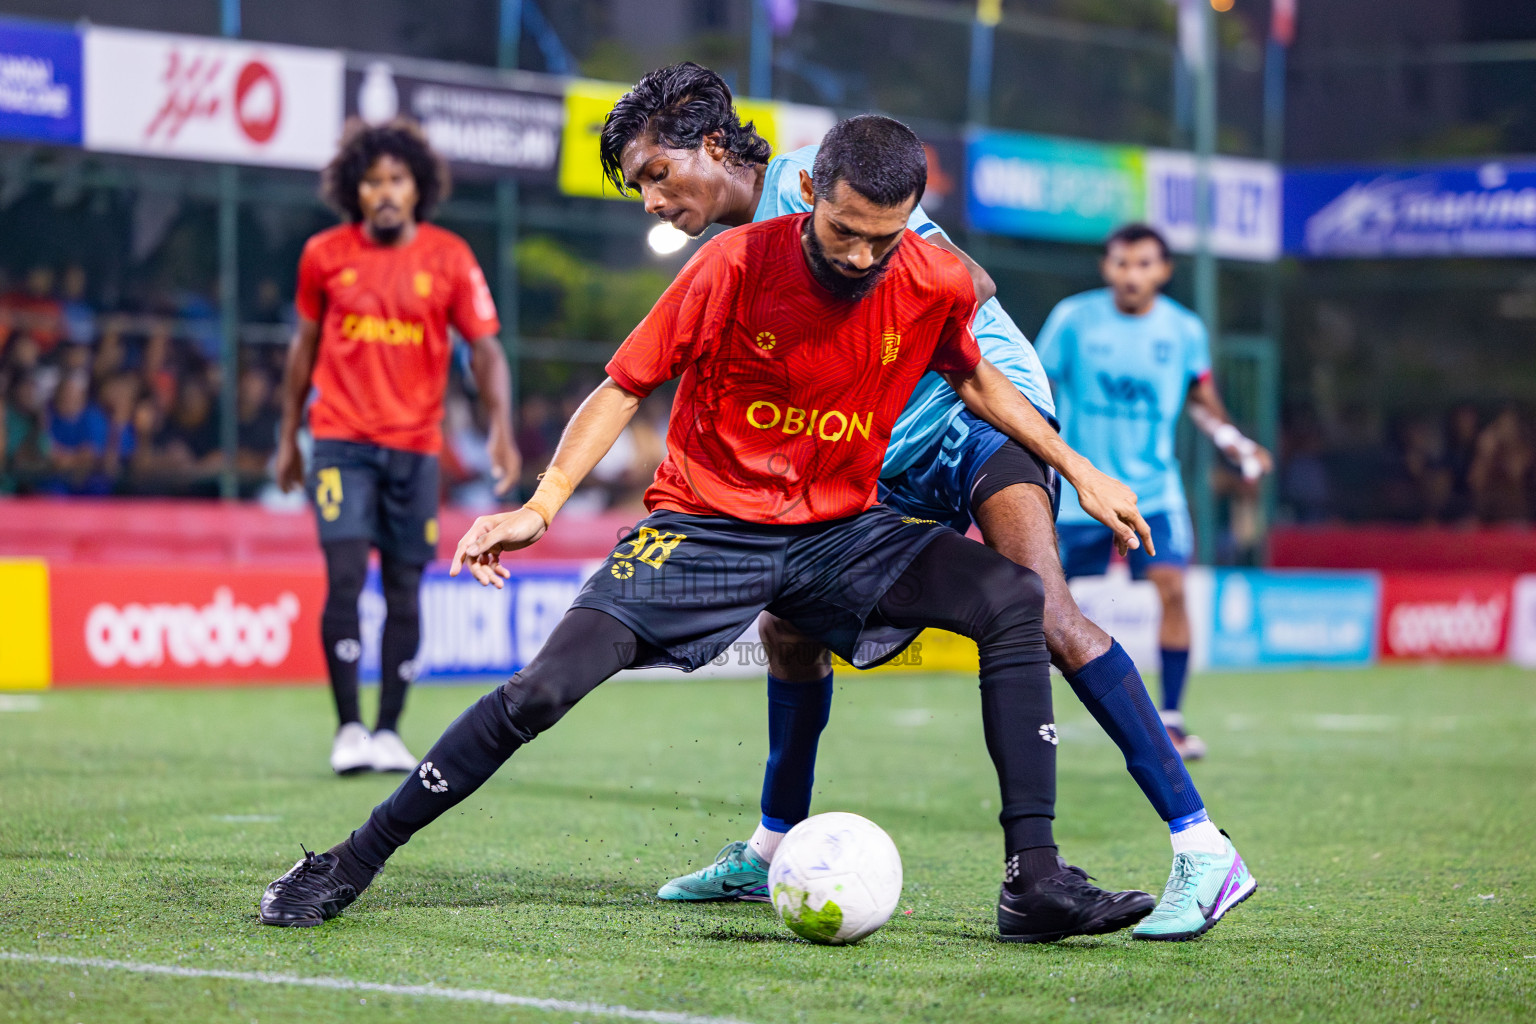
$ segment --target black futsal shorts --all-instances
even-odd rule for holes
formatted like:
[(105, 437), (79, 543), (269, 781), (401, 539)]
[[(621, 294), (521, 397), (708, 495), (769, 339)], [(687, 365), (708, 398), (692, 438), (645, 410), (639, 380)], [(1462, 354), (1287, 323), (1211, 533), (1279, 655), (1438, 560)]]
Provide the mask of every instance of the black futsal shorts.
[(765, 609), (786, 620), (857, 667), (868, 668), (894, 657), (921, 631), (890, 626), (872, 614), (878, 602), (926, 545), (948, 528), (932, 520), (907, 516), (887, 506), (878, 505), (858, 515), (834, 521), (792, 525), (765, 525), (724, 517), (657, 511), (636, 525), (588, 581), (571, 606), (602, 610), (622, 622), (646, 642), (637, 651), (632, 667), (669, 666), (692, 670), (720, 656)]

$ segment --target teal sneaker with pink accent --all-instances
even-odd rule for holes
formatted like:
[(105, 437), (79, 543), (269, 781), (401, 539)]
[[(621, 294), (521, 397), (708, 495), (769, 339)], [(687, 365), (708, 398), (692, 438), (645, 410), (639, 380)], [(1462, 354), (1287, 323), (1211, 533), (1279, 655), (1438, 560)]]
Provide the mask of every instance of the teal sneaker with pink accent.
[(1135, 926), (1132, 933), (1134, 939), (1162, 941), (1182, 941), (1196, 938), (1215, 926), (1225, 913), (1245, 900), (1256, 890), (1257, 884), (1230, 840), (1223, 833), (1226, 850), (1220, 855), (1201, 853), (1180, 853), (1175, 855), (1172, 870), (1163, 894), (1154, 911)]

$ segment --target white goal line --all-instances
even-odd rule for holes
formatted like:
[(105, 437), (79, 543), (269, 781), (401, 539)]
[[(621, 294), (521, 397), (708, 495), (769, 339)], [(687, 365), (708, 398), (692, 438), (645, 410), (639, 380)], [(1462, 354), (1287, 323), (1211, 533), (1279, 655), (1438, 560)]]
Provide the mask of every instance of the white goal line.
[(516, 1006), (566, 1013), (597, 1015), (662, 1024), (745, 1024), (737, 1019), (663, 1011), (635, 1009), (619, 1005), (514, 995), (488, 990), (443, 988), (431, 985), (403, 985), (355, 981), (341, 978), (309, 977), (271, 972), (253, 972), (202, 968), (100, 959), (32, 954), (0, 951), (0, 961), (34, 964), (49, 964), (183, 978), (215, 979), (336, 991), (374, 993), (410, 997), (431, 998), (499, 1006)]

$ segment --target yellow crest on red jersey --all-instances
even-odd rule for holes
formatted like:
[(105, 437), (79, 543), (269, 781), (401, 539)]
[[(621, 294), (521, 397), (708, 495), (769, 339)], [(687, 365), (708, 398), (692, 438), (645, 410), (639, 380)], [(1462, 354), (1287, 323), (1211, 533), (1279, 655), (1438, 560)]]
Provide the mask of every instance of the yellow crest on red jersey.
[(772, 351), (777, 341), (776, 337), (772, 332), (764, 331), (757, 334), (754, 340), (756, 345), (764, 351)]
[(416, 294), (422, 298), (426, 298), (430, 296), (432, 289), (432, 277), (430, 273), (423, 271), (417, 271), (413, 278), (413, 286)]
[(337, 277), (337, 282), (340, 287), (350, 287), (356, 283), (358, 276), (356, 269), (351, 267), (346, 267), (340, 271)]
[(887, 365), (898, 359), (901, 336), (898, 332), (888, 330), (881, 335), (883, 343), (881, 360), (883, 365)]

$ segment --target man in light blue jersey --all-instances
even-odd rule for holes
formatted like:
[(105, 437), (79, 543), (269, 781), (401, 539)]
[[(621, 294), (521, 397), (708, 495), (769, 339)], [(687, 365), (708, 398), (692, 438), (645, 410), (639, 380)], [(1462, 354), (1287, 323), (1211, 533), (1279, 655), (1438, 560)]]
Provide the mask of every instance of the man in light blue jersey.
[[(1125, 754), (1128, 769), (1171, 830), (1176, 858), (1169, 886), (1151, 918), (1162, 916), (1161, 926), (1136, 932), (1142, 938), (1177, 939), (1197, 936), (1253, 891), (1254, 883), (1236, 852), (1207, 816), (1203, 803), (1163, 728), (1134, 664), (1114, 640), (1083, 616), (1065, 585), (1053, 525), (1060, 478), (1039, 458), (967, 412), (942, 378), (930, 374), (917, 389), (895, 427), (882, 472), (880, 499), (910, 515), (944, 522), (964, 531), (974, 520), (988, 544), (1041, 576), (1046, 593), (1045, 633), (1052, 660), (1066, 675), (1075, 692)], [(709, 70), (687, 62), (650, 73), (614, 106), (601, 135), (604, 171), (620, 190), (640, 192), (648, 211), (692, 236), (714, 224), (733, 225), (811, 210), (815, 145), (773, 159), (766, 141), (736, 115), (727, 85)], [(664, 899), (767, 900), (766, 869), (785, 831), (809, 814), (816, 747), (830, 712), (833, 673), (826, 649), (767, 612), (758, 624), (769, 653), (769, 753), (762, 797), (762, 820), (751, 839), (729, 843), (712, 864), (667, 883), (658, 894)], [(980, 307), (972, 327), (983, 352), (1052, 423), (1054, 410), (1049, 384), (1033, 348), (996, 301), (991, 278), (948, 239), (918, 205), (907, 228), (960, 258), (972, 275)], [(1027, 852), (1008, 874), (1034, 878), (1041, 893), (1074, 877), (1052, 847)], [(1141, 546), (1126, 527), (1088, 500), (1090, 518), (1101, 520), (1123, 553)], [(1041, 730), (1043, 742), (1055, 742), (1054, 730)]]
[[(1204, 743), (1186, 731), (1181, 706), (1189, 659), (1190, 629), (1184, 595), (1184, 577), (1193, 541), (1175, 445), (1179, 411), (1187, 406), (1192, 420), (1252, 482), (1273, 467), (1269, 453), (1239, 432), (1229, 419), (1212, 379), (1207, 331), (1197, 315), (1160, 293), (1173, 273), (1166, 242), (1152, 227), (1131, 223), (1109, 236), (1101, 268), (1108, 287), (1069, 297), (1053, 308), (1036, 342), (1057, 394), (1064, 439), (1096, 465), (1133, 487), (1154, 535), (1154, 551), (1131, 551), (1127, 557), (1133, 578), (1152, 580), (1163, 604), (1160, 632), (1163, 701), (1162, 718), (1175, 746), (1187, 761), (1204, 756)], [(1067, 484), (1058, 527), (1066, 577), (1104, 574), (1110, 558), (1113, 536), (1080, 512)]]

